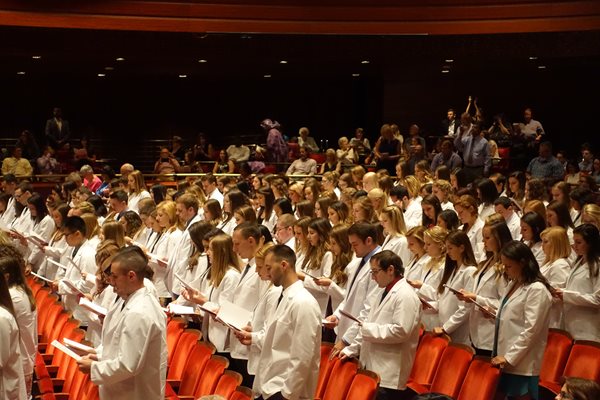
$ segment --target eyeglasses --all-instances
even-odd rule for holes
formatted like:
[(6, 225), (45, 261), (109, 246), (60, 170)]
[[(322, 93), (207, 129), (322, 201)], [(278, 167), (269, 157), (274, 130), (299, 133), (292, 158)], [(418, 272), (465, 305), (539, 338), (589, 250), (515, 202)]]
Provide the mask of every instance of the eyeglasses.
[(375, 275), (379, 272), (383, 270), (379, 268), (380, 269), (371, 269), (370, 271), (371, 275)]

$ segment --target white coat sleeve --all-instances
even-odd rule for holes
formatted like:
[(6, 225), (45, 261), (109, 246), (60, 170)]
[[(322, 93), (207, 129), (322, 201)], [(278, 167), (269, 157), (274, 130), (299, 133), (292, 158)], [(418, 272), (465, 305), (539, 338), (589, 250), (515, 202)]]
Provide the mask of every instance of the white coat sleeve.
[(591, 278), (594, 282), (593, 291), (590, 293), (582, 293), (577, 291), (569, 290), (564, 290), (563, 295), (563, 302), (579, 306), (584, 306), (589, 307), (600, 308), (600, 276), (595, 278)]
[(364, 323), (361, 329), (362, 341), (366, 342), (395, 344), (404, 342), (410, 337), (416, 326), (418, 326), (420, 321), (420, 315), (421, 302), (412, 297), (398, 297), (394, 306), (393, 317), (393, 323), (381, 324), (368, 322)]
[[(383, 289), (379, 288), (377, 284), (373, 281), (369, 279), (367, 294), (365, 301), (364, 306), (358, 316), (356, 316), (360, 321), (364, 321), (368, 318), (371, 308), (372, 304), (377, 304), (376, 302), (380, 299)], [(348, 329), (343, 338), (343, 341), (348, 344), (352, 343), (358, 332), (360, 327), (359, 328), (358, 323), (354, 322)]]

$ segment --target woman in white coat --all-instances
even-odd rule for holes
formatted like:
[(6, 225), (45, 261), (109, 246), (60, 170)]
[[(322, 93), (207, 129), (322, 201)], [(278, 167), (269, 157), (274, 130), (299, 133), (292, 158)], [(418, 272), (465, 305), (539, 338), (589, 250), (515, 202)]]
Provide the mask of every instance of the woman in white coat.
[(44, 259), (43, 248), (50, 240), (54, 231), (55, 225), (52, 218), (48, 213), (48, 210), (42, 197), (35, 192), (27, 201), (28, 206), (33, 224), (30, 233), (32, 237), (28, 242), (29, 252), (27, 259), (27, 263), (33, 271), (38, 271)]
[(399, 255), (403, 262), (403, 265), (407, 265), (411, 262), (412, 255), (408, 247), (408, 242), (406, 236), (406, 227), (402, 211), (397, 205), (385, 206), (379, 215), (379, 220), (386, 236), (382, 245), (382, 250), (390, 250)]
[(3, 343), (0, 347), (0, 398), (14, 400), (24, 400), (28, 398), (27, 396), (20, 347), (20, 332), (17, 323), (16, 316), (11, 297), (6, 279), (0, 279), (0, 343)]
[(472, 345), (477, 355), (490, 356), (492, 352), (494, 333), (494, 322), (489, 319), (485, 312), (474, 305), (473, 301), (487, 309), (496, 310), (506, 289), (506, 281), (503, 275), (503, 268), (500, 257), (500, 251), (504, 245), (512, 240), (512, 236), (508, 227), (504, 222), (500, 222), (485, 226), (483, 230), (483, 241), (487, 259), (478, 264), (477, 270), (472, 274), (472, 285), (470, 289), (462, 289), (458, 299), (466, 302), (469, 309), (469, 334)]
[(138, 204), (142, 199), (147, 198), (151, 198), (150, 193), (146, 189), (145, 181), (144, 180), (143, 175), (138, 169), (128, 175), (128, 185), (129, 193), (127, 206), (129, 210), (139, 213), (139, 209)]
[(469, 317), (469, 311), (465, 303), (461, 302), (450, 288), (456, 291), (472, 287), (473, 274), (476, 270), (476, 262), (470, 241), (467, 235), (461, 231), (455, 231), (450, 233), (446, 239), (446, 251), (447, 255), (443, 275), (437, 290), (439, 295), (438, 305), (440, 325), (432, 329), (436, 335), (448, 334), (453, 342), (470, 346), (468, 321)]
[[(571, 268), (568, 259), (571, 253), (571, 248), (567, 234), (564, 228), (560, 227), (551, 227), (544, 230), (541, 235), (542, 242), (542, 246), (545, 256), (544, 264), (540, 264), (540, 271), (547, 280), (550, 285), (554, 288), (564, 289)], [(552, 307), (550, 313), (550, 328), (564, 329), (562, 314), (562, 304), (559, 298), (554, 298)]]
[(543, 265), (546, 257), (543, 250), (542, 245), (541, 234), (546, 228), (546, 222), (541, 215), (532, 211), (528, 211), (521, 218), (521, 239), (530, 249), (534, 255), (539, 265)]
[(422, 269), (430, 260), (430, 256), (426, 253), (424, 245), (424, 237), (425, 227), (419, 226), (410, 229), (406, 235), (409, 249), (412, 254), (412, 258), (406, 266), (404, 275), (407, 280), (420, 280)]
[(226, 193), (223, 198), (223, 220), (216, 226), (220, 229), (225, 233), (232, 236), (234, 230), (237, 225), (234, 215), (234, 210), (235, 210), (244, 205), (248, 205), (249, 203), (247, 196), (240, 191), (235, 189)]
[(478, 216), (478, 207), (477, 200), (473, 197), (469, 195), (462, 195), (454, 204), (456, 212), (463, 225), (459, 229), (465, 232), (468, 236), (471, 242), (474, 253), (477, 261), (481, 261), (485, 256), (485, 252), (481, 249), (480, 245), (482, 242), (482, 230), (485, 222)]
[(48, 243), (48, 245), (43, 248), (44, 258), (40, 264), (38, 274), (52, 280), (56, 279), (57, 266), (48, 261), (51, 260), (58, 262), (68, 246), (65, 236), (62, 231), (63, 222), (68, 216), (69, 206), (63, 203), (58, 205), (53, 204), (48, 206), (49, 211), (54, 223), (54, 230)]
[(598, 230), (594, 225), (584, 224), (577, 227), (574, 231), (574, 250), (577, 256), (574, 266), (571, 270), (564, 290), (557, 290), (563, 301), (564, 318), (565, 328), (576, 340), (585, 340), (600, 341), (600, 278), (599, 274), (600, 262), (600, 235)]
[(541, 273), (537, 262), (531, 250), (522, 242), (511, 241), (501, 249), (501, 258), (507, 276), (510, 281), (507, 292), (500, 303), (495, 322), (495, 332), (492, 364), (501, 368), (502, 372), (498, 386), (496, 400), (503, 400), (507, 396), (513, 399), (538, 399), (538, 386), (540, 369), (548, 334), (549, 315), (552, 302), (551, 287)]
[[(210, 270), (209, 286), (207, 288), (207, 293), (202, 293), (198, 290), (194, 289), (184, 289), (182, 294), (185, 299), (200, 305), (205, 309), (209, 310), (213, 313), (217, 313), (222, 302), (230, 300), (237, 285), (240, 279), (240, 264), (239, 259), (233, 250), (233, 246), (232, 237), (225, 235), (217, 235), (210, 241), (207, 253), (211, 263)], [(209, 311), (204, 311), (202, 321), (202, 329), (203, 337), (214, 345), (219, 353), (228, 352), (227, 343), (227, 339), (229, 336), (229, 328), (223, 324), (217, 322)]]
[(31, 395), (32, 384), (33, 368), (37, 350), (37, 314), (34, 296), (26, 281), (23, 271), (24, 269), (24, 261), (16, 249), (8, 245), (2, 245), (0, 248), (0, 275), (6, 277), (7, 282), (19, 331), (21, 360), (28, 397)]

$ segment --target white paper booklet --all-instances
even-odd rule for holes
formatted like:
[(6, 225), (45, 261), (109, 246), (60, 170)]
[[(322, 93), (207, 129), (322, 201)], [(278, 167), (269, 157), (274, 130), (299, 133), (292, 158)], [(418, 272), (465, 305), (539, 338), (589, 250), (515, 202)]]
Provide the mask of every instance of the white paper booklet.
[(98, 316), (105, 317), (107, 314), (108, 310), (105, 308), (97, 304), (92, 302), (83, 296), (79, 301), (79, 305), (88, 310), (98, 315)]
[(87, 353), (95, 352), (94, 348), (83, 344), (72, 340), (67, 338), (63, 338), (63, 340), (64, 344), (71, 348)]
[(66, 346), (61, 343), (57, 340), (53, 340), (51, 343), (55, 348), (61, 351), (67, 355), (71, 357), (77, 361), (80, 361), (82, 357)]
[(167, 307), (167, 308), (171, 313), (181, 315), (195, 315), (197, 314), (194, 307), (179, 305), (181, 304), (170, 303)]
[(251, 320), (252, 316), (252, 312), (246, 309), (228, 301), (224, 301), (220, 304), (220, 308), (217, 314), (217, 317), (228, 326), (236, 330), (242, 330)]

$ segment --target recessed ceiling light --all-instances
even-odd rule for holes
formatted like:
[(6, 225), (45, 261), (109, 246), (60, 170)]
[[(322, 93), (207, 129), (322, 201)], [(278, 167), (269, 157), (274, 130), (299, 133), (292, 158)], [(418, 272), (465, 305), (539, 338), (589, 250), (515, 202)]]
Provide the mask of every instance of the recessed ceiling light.
[(453, 63), (454, 61), (454, 59), (445, 59), (445, 62), (448, 63)]
[(105, 69), (103, 70), (110, 71), (114, 70), (114, 67), (111, 66), (107, 66), (103, 68)]
[(266, 74), (262, 76), (265, 78), (270, 78), (273, 76), (270, 74)]
[(98, 73), (97, 76), (100, 77), (104, 77), (107, 75), (103, 73)]
[(371, 62), (368, 60), (363, 60), (362, 59), (361, 64), (368, 64)]
[(38, 55), (34, 55), (33, 57), (32, 55), (32, 59), (37, 59), (35, 60), (40, 59), (42, 58), (42, 57)]
[(538, 67), (536, 68), (541, 69), (546, 69), (546, 66), (544, 65), (538, 65)]
[(281, 59), (280, 64), (286, 64), (289, 62), (286, 60), (282, 60)]
[(19, 71), (18, 70), (17, 75), (24, 75), (27, 74), (23, 71)]
[(115, 58), (117, 59), (115, 60), (120, 62), (121, 61), (125, 61), (125, 58), (121, 57), (117, 57), (119, 58)]
[(447, 69), (443, 69), (442, 68), (441, 73), (444, 73), (445, 74), (450, 72), (451, 71)]
[(187, 75), (185, 74), (179, 74), (178, 77), (181, 78), (187, 78)]
[(529, 60), (536, 60), (539, 58), (536, 56), (531, 56), (530, 55)]
[(205, 59), (201, 59), (197, 61), (200, 63), (205, 63), (209, 62)]
[(358, 73), (353, 73), (352, 76), (354, 77), (358, 77), (361, 75)]

